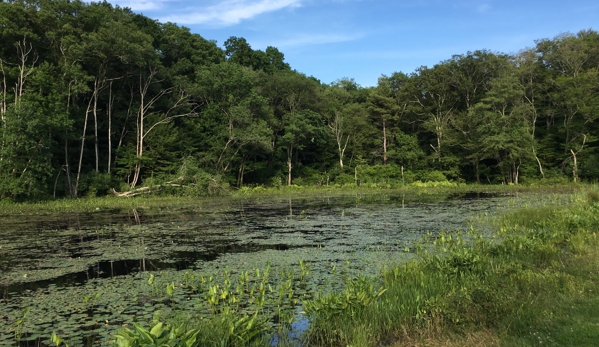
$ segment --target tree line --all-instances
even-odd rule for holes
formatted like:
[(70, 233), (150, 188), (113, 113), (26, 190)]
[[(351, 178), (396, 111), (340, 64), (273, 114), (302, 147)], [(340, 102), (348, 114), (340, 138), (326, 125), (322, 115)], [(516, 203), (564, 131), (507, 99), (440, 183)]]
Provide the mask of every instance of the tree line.
[(218, 194), (226, 186), (355, 183), (368, 179), (409, 181), (437, 178), (468, 182), (518, 184), (526, 180), (546, 179), (593, 180), (599, 179), (599, 147), (597, 121), (599, 113), (599, 33), (591, 29), (536, 41), (536, 46), (512, 55), (483, 50), (456, 55), (431, 67), (422, 66), (409, 74), (398, 72), (379, 77), (376, 87), (362, 87), (349, 77), (327, 84), (292, 69), (275, 46), (255, 51), (245, 39), (232, 36), (222, 46), (173, 23), (163, 23), (106, 2), (88, 3), (75, 0), (11, 0), (0, 4), (0, 198), (19, 200), (106, 194), (112, 188), (122, 191), (151, 186), (182, 189), (191, 194)]

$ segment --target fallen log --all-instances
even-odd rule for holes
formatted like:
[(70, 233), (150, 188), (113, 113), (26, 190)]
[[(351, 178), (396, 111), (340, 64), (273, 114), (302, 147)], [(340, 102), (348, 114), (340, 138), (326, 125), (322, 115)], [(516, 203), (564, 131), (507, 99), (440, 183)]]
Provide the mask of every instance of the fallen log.
[(118, 192), (113, 188), (110, 189), (111, 194), (118, 197), (124, 197), (128, 198), (143, 194), (151, 193), (153, 191), (158, 190), (164, 187), (181, 187), (184, 185), (175, 183), (174, 182), (183, 180), (183, 176), (175, 180), (167, 182), (163, 184), (145, 187), (136, 188), (125, 192)]

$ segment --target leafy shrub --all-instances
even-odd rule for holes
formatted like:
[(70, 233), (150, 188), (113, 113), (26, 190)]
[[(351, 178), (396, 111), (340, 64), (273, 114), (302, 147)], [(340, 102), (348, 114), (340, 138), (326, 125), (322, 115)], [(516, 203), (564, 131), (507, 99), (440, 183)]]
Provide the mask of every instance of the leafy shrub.
[(353, 184), (355, 183), (354, 176), (350, 175), (346, 173), (340, 173), (335, 177), (333, 182), (336, 184), (342, 185), (349, 184)]
[(528, 186), (549, 186), (564, 185), (570, 183), (571, 177), (566, 175), (560, 170), (557, 168), (553, 168), (549, 167), (544, 169), (545, 178), (534, 178), (522, 177), (521, 183)]
[(179, 171), (179, 180), (181, 181), (181, 185), (184, 187), (183, 194), (189, 196), (222, 196), (230, 194), (230, 185), (223, 176), (218, 174), (214, 175), (208, 173), (199, 167), (197, 160), (195, 158), (189, 157), (184, 160)]
[(298, 191), (303, 189), (304, 188), (300, 186), (295, 184), (290, 184), (292, 185), (287, 185), (282, 187), (286, 190), (294, 191)]
[(425, 182), (417, 181), (410, 184), (412, 185), (410, 186), (422, 188), (441, 187), (446, 187), (448, 188), (455, 187), (459, 186), (458, 183), (446, 181), (436, 182)]
[(281, 176), (279, 175), (275, 175), (270, 179), (269, 184), (270, 186), (275, 188), (279, 188), (283, 186), (283, 180)]
[(435, 170), (436, 171), (432, 171), (425, 174), (422, 180), (425, 182), (447, 182), (447, 180), (445, 176), (442, 172)]
[[(358, 181), (362, 183), (402, 183), (402, 172), (401, 167), (396, 165), (390, 164), (388, 165), (358, 166), (357, 173)], [(405, 171), (403, 177), (405, 180)]]
[(594, 154), (585, 159), (581, 161), (579, 171), (579, 176), (587, 181), (596, 182), (599, 180), (599, 155)]
[(308, 166), (303, 166), (298, 174), (300, 177), (294, 179), (294, 183), (300, 185), (323, 185), (326, 181), (326, 175), (319, 171), (313, 168)]
[(78, 188), (80, 193), (81, 193), (88, 197), (93, 197), (106, 195), (111, 187), (112, 183), (111, 181), (112, 179), (111, 175), (107, 173), (101, 173), (93, 171), (93, 172), (82, 175)]

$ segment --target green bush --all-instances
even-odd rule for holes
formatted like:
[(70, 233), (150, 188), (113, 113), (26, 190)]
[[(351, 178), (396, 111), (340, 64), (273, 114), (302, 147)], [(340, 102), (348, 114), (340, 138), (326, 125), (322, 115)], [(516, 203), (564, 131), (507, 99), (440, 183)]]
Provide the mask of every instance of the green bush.
[(230, 194), (230, 186), (225, 177), (219, 174), (214, 175), (207, 172), (200, 168), (198, 161), (194, 158), (190, 157), (185, 159), (184, 159), (179, 171), (179, 179), (181, 182), (183, 195), (190, 196), (224, 196)]
[(436, 171), (427, 172), (422, 179), (425, 182), (445, 182), (448, 180), (447, 179), (443, 173), (439, 171), (435, 170)]
[(304, 166), (299, 170), (298, 177), (293, 180), (293, 183), (300, 185), (321, 185), (326, 184), (326, 175), (319, 171), (313, 168), (308, 166)]
[(457, 187), (459, 186), (457, 183), (453, 182), (446, 181), (434, 182), (425, 182), (418, 181), (411, 183), (411, 186), (421, 188), (443, 187), (449, 188), (453, 187)]
[(270, 186), (275, 188), (279, 188), (283, 186), (283, 178), (279, 175), (275, 175), (270, 179), (269, 184)]
[(112, 178), (110, 174), (106, 173), (93, 172), (82, 175), (79, 185), (78, 189), (79, 193), (87, 197), (91, 197), (102, 196), (106, 195), (110, 189), (112, 185)]
[(403, 175), (400, 167), (396, 165), (390, 164), (388, 165), (358, 166), (357, 170), (357, 175), (359, 183), (384, 183), (382, 184), (392, 183), (401, 184), (403, 179), (405, 179), (405, 171)]
[(346, 173), (340, 173), (334, 178), (333, 182), (336, 184), (342, 185), (349, 184), (353, 184), (355, 183), (354, 176), (351, 175)]

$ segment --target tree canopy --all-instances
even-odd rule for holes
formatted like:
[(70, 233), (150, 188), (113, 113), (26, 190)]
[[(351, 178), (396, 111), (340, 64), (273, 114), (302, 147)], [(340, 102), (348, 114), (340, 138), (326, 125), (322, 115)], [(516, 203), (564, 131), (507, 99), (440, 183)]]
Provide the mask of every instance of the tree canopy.
[(0, 2), (0, 144), (0, 198), (17, 200), (94, 195), (161, 184), (174, 191), (182, 187), (203, 186), (193, 192), (204, 195), (220, 190), (207, 188), (264, 184), (294, 184), (355, 183), (358, 166), (390, 173), (401, 169), (402, 178), (425, 179), (434, 171), (449, 179), (483, 183), (520, 183), (528, 179), (558, 178), (595, 181), (599, 178), (599, 33), (590, 29), (538, 40), (535, 47), (511, 55), (482, 50), (456, 55), (431, 67), (422, 66), (410, 74), (399, 72), (381, 76), (375, 87), (363, 87), (347, 76), (327, 85), (290, 67), (281, 51), (272, 46), (255, 51), (244, 38), (232, 36), (222, 46), (174, 23), (162, 23), (106, 2), (92, 3), (67, 0), (17, 0)]

